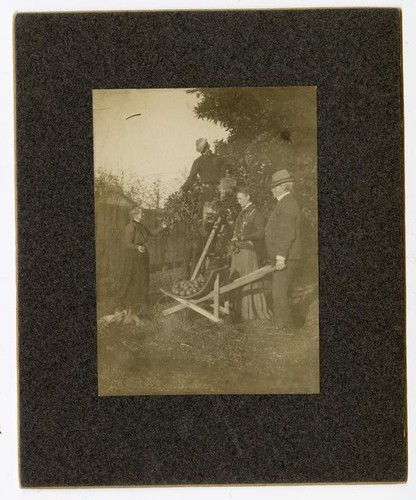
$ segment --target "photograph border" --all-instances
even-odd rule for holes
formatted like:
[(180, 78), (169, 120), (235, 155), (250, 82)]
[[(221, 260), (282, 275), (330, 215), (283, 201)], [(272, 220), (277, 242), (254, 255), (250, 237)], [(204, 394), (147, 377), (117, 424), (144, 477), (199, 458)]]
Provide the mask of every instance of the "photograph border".
[[(317, 158), (317, 90), (316, 86), (276, 87), (257, 87), (184, 88), (186, 89), (93, 89), (94, 172), (98, 359), (99, 396), (250, 394), (319, 394), (319, 324)], [(286, 304), (276, 292), (275, 285), (286, 286), (276, 270), (276, 255), (267, 255), (267, 242), (281, 252), (294, 270)], [(295, 243), (288, 240), (281, 246), (276, 236), (279, 219), (294, 227)], [(134, 207), (139, 208), (140, 222), (132, 222), (130, 215)], [(289, 212), (275, 206), (282, 195), (285, 199)], [(279, 184), (277, 201), (272, 193), (272, 183)], [(288, 176), (289, 185), (275, 179), (282, 174)], [(142, 241), (141, 254), (131, 241)], [(205, 152), (198, 148), (199, 143), (205, 144)], [(225, 113), (218, 112), (219, 105), (225, 107)], [(248, 204), (237, 202), (240, 195)]]
[[(404, 302), (402, 197), (403, 193), (400, 12), (396, 10), (288, 11), (125, 14), (23, 14), (16, 17), (16, 95), (19, 304), (20, 434), (21, 482), (25, 487), (154, 484), (204, 484), (404, 481), (406, 476), (404, 426)], [(263, 82), (311, 81), (318, 72), (324, 83), (318, 86), (319, 143), (321, 328), (322, 385), (323, 394), (316, 397), (229, 397), (125, 398), (99, 403), (94, 395), (96, 367), (90, 356), (95, 344), (91, 334), (95, 320), (94, 311), (91, 174), (91, 126), (87, 88), (99, 84), (130, 86), (145, 76), (149, 84), (168, 82), (177, 87), (207, 54), (204, 39), (193, 39), (193, 47), (177, 37), (182, 28), (202, 35), (232, 22), (234, 16), (240, 28), (254, 24), (263, 43), (253, 72), (243, 59), (260, 49), (247, 41), (246, 53), (235, 51), (242, 38), (223, 29), (213, 43), (219, 49), (226, 39), (230, 51), (197, 68), (197, 74), (212, 82), (246, 82), (254, 77)], [(367, 37), (365, 46), (372, 57), (365, 81), (350, 80), (358, 76), (347, 72), (349, 59), (357, 54), (359, 44), (346, 45), (341, 25), (332, 21), (340, 15), (354, 27), (353, 40), (380, 32), (384, 38)], [(142, 20), (140, 35), (153, 32), (155, 24), (178, 47), (181, 67), (172, 66), (163, 46), (137, 57), (137, 43), (125, 34), (136, 32), (138, 18)], [(102, 471), (104, 449), (116, 450), (122, 467)], [(114, 39), (101, 29), (109, 20), (112, 32), (123, 34), (117, 42), (129, 48), (121, 54), (114, 50)], [(82, 73), (96, 50), (106, 63), (105, 68)], [(312, 20), (335, 43), (323, 46), (321, 34), (307, 29)], [(189, 436), (181, 437), (177, 421), (185, 413)], [(129, 53), (136, 54), (133, 71), (121, 71)], [(287, 36), (304, 31), (302, 42), (289, 47)], [(314, 68), (312, 47), (327, 63)], [(357, 158), (371, 169), (364, 171), (344, 168), (356, 166)], [(382, 99), (383, 106), (373, 106), (370, 90)], [(281, 65), (281, 73), (276, 77), (270, 57)], [(194, 463), (203, 457), (206, 468), (195, 470)], [(191, 438), (193, 461), (184, 453)], [(337, 298), (342, 292), (349, 293), (347, 305)], [(352, 277), (338, 272), (343, 266), (353, 271)], [(380, 278), (380, 255), (387, 258)], [(181, 462), (173, 468), (171, 450)], [(151, 56), (159, 57), (161, 63), (155, 69)], [(66, 44), (53, 44), (67, 34)], [(328, 456), (333, 459), (330, 470), (325, 468)], [(373, 237), (369, 246), (364, 240), (369, 233)], [(64, 177), (68, 192), (60, 190)], [(377, 239), (382, 222), (383, 240)], [(335, 60), (335, 47), (343, 55)], [(376, 276), (380, 289), (372, 289)], [(269, 445), (278, 452), (271, 458)], [(396, 308), (385, 309), (392, 300)], [(100, 449), (91, 449), (99, 439)]]

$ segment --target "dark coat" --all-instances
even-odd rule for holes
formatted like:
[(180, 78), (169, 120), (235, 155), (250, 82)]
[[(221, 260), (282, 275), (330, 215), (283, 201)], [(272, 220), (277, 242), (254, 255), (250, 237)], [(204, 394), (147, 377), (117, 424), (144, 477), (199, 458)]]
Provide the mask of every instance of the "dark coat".
[(147, 248), (142, 254), (138, 249), (138, 244), (144, 247), (150, 236), (154, 236), (162, 230), (162, 228), (152, 231), (142, 224), (132, 220), (125, 228), (125, 247), (126, 247), (121, 286), (121, 290), (120, 305), (124, 308), (130, 308), (135, 312), (140, 312), (143, 307), (148, 305), (149, 297), (149, 284), (150, 274), (148, 253)]
[(224, 174), (224, 167), (220, 157), (210, 152), (207, 154), (203, 154), (194, 161), (189, 176), (181, 188), (184, 191), (189, 190), (195, 182), (199, 175), (202, 184), (211, 185), (219, 184), (221, 178)]
[(300, 224), (301, 213), (297, 202), (291, 193), (290, 193), (277, 202), (272, 212), (269, 217), (265, 230), (265, 239), (268, 256), (273, 262), (278, 254), (286, 259), (301, 259), (301, 253)]
[(241, 211), (236, 220), (234, 230), (234, 237), (237, 237), (238, 241), (237, 247), (251, 249), (256, 251), (259, 261), (263, 261), (265, 252), (264, 244), (265, 228), (265, 219), (261, 212), (252, 204)]

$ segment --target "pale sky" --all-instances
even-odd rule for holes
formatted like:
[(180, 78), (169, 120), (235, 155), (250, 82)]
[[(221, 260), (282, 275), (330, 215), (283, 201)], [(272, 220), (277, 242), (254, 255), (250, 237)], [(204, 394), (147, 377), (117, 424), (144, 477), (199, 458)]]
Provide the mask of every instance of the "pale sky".
[[(177, 180), (184, 168), (189, 172), (193, 161), (200, 154), (195, 151), (195, 141), (200, 137), (207, 138), (210, 144), (219, 139), (225, 139), (229, 135), (221, 126), (196, 118), (193, 109), (198, 100), (195, 94), (187, 94), (185, 89), (125, 89), (121, 90), (93, 90), (94, 160), (95, 169), (101, 167), (114, 173), (123, 171), (130, 172), (151, 182), (159, 177), (163, 184), (170, 191), (176, 190), (181, 183)], [(142, 115), (125, 120), (126, 118), (138, 112)]]

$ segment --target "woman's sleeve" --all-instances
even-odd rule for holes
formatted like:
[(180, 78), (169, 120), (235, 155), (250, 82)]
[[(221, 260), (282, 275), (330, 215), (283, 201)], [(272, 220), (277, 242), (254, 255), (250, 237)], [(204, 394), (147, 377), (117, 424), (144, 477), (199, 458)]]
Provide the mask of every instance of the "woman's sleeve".
[(137, 249), (137, 245), (134, 243), (135, 235), (135, 231), (133, 226), (129, 225), (126, 227), (125, 234), (125, 244), (127, 248), (133, 249)]
[(150, 229), (146, 227), (146, 229), (147, 233), (151, 236), (156, 236), (164, 230), (166, 228), (160, 227), (154, 230), (150, 230)]

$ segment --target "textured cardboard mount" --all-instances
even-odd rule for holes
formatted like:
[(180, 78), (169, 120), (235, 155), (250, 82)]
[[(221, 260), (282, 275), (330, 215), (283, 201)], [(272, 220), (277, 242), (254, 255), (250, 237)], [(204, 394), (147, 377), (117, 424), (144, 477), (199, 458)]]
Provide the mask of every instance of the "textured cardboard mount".
[[(391, 9), (112, 13), (70, 14), (18, 14), (15, 20), (16, 118), (17, 150), (20, 421), (20, 454), (21, 482), (24, 487), (52, 486), (223, 484), (343, 482), (398, 482), (406, 480), (404, 332), (403, 191), (401, 63), (401, 11)], [(92, 115), (92, 88), (172, 88), (242, 86), (293, 86), (311, 85), (318, 87), (318, 117), (321, 394), (317, 395), (116, 397), (98, 398), (97, 390)]]

